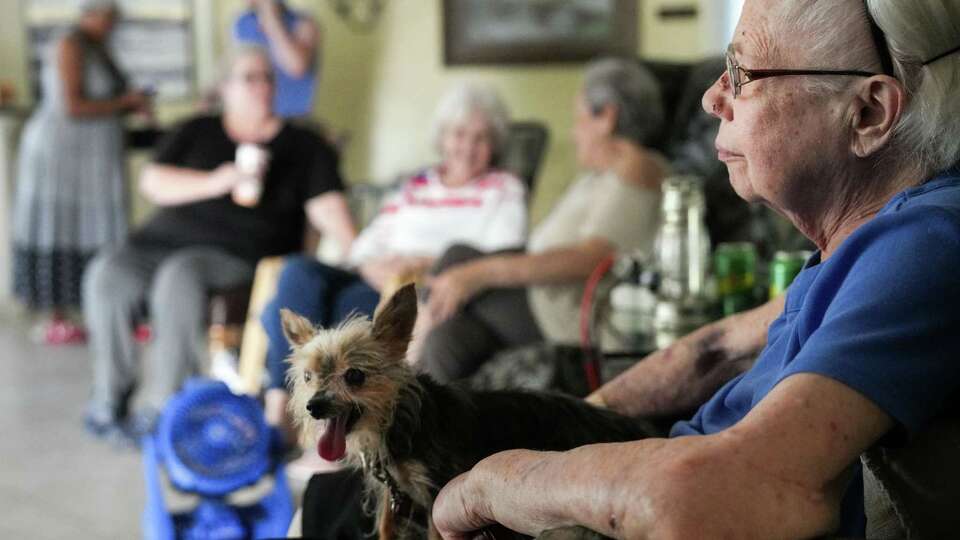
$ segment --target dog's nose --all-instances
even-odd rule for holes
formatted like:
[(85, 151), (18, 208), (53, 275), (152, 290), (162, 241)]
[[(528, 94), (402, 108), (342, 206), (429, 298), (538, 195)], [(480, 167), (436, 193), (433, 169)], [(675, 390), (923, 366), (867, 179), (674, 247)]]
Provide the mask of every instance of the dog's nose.
[(306, 408), (311, 416), (316, 419), (321, 419), (326, 417), (331, 409), (332, 401), (324, 396), (316, 395), (307, 402)]

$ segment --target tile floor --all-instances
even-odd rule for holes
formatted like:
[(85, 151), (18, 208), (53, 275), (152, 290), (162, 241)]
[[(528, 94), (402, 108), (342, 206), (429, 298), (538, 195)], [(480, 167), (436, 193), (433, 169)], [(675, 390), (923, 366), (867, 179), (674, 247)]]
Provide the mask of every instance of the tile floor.
[(31, 343), (27, 336), (27, 325), (21, 317), (4, 311), (0, 305), (0, 538), (43, 540), (70, 538), (131, 540), (142, 537), (140, 520), (145, 497), (140, 455), (132, 450), (121, 451), (90, 438), (82, 429), (81, 420), (90, 380), (89, 360), (84, 346), (44, 347)]
[(129, 540), (140, 537), (140, 516), (144, 502), (144, 485), (139, 454), (132, 451), (118, 451), (87, 437), (81, 426), (82, 412), (89, 386), (89, 360), (84, 346), (41, 347), (29, 342), (26, 322), (15, 314), (0, 314), (0, 470), (0, 538), (30, 538), (38, 540), (68, 538)]

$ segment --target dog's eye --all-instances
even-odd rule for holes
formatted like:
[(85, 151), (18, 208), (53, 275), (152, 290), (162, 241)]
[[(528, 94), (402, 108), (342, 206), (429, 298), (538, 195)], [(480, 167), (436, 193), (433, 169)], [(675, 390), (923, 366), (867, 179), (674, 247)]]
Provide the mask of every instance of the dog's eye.
[(309, 371), (304, 371), (303, 375), (304, 381), (308, 383), (311, 382), (312, 378), (312, 373)]
[(344, 374), (344, 381), (350, 386), (359, 386), (363, 384), (365, 380), (365, 373), (359, 369), (353, 368), (349, 368)]

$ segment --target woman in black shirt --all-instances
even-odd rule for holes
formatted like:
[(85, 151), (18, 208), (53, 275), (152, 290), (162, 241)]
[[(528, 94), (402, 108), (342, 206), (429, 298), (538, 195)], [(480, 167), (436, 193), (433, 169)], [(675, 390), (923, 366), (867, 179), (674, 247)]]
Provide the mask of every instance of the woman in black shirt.
[[(101, 437), (113, 434), (139, 435), (150, 429), (166, 399), (200, 366), (205, 349), (205, 311), (209, 291), (251, 282), (258, 258), (300, 250), (306, 218), (322, 232), (331, 234), (347, 248), (355, 237), (334, 150), (314, 133), (282, 122), (272, 111), (274, 77), (269, 59), (261, 49), (245, 48), (235, 53), (220, 88), (224, 105), (223, 116), (195, 118), (183, 124), (161, 143), (153, 163), (146, 167), (139, 182), (142, 193), (160, 209), (118, 249), (99, 254), (84, 278), (84, 309), (89, 328), (94, 370), (92, 397), (84, 420), (89, 431)], [(250, 169), (240, 170), (234, 160), (239, 145), (251, 145), (270, 160), (262, 169), (262, 191), (255, 199), (237, 197), (244, 186), (256, 181)], [(138, 367), (131, 327), (146, 301), (154, 331), (154, 342), (144, 364), (144, 377), (137, 383)], [(130, 418), (124, 418), (128, 399), (135, 385), (139, 388), (141, 406)]]

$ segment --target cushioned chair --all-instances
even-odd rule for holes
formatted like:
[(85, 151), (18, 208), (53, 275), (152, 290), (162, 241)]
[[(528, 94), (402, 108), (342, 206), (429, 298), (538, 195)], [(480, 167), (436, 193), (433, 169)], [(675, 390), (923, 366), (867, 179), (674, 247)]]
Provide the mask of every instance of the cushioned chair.
[(877, 445), (861, 456), (864, 470), (865, 500), (868, 521), (867, 538), (882, 540), (903, 539), (926, 539), (955, 538), (960, 536), (960, 517), (957, 513), (957, 506), (960, 501), (960, 395), (956, 395), (947, 409), (924, 429), (908, 440)]
[(524, 182), (529, 196), (534, 190), (536, 178), (541, 166), (544, 154), (549, 142), (549, 133), (545, 125), (539, 122), (527, 121), (523, 122), (514, 122), (510, 126), (503, 154), (499, 159), (499, 165), (505, 169), (514, 173)]

